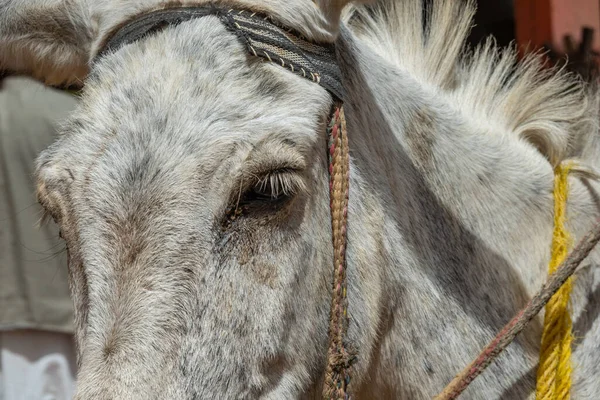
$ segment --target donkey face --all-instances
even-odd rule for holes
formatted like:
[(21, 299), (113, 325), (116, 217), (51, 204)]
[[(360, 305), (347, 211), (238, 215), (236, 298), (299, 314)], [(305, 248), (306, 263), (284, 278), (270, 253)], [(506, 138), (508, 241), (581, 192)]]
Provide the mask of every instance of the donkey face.
[[(100, 59), (88, 78), (79, 108), (68, 123), (60, 140), (42, 154), (38, 162), (38, 193), (40, 201), (59, 223), (69, 251), (72, 292), (75, 303), (80, 368), (77, 399), (245, 398), (250, 397), (294, 398), (305, 392), (321, 375), (326, 351), (331, 257), (325, 126), (332, 99), (324, 89), (275, 65), (248, 56), (235, 36), (227, 31), (216, 17), (207, 17), (176, 25)], [(69, 65), (59, 61), (47, 65)]]
[(282, 372), (295, 368), (294, 376), (308, 376), (316, 373), (308, 368), (324, 351), (328, 314), (329, 228), (324, 121), (331, 102), (324, 90), (271, 64), (249, 58), (235, 37), (228, 33), (216, 18), (208, 17), (172, 29), (156, 37), (127, 47), (102, 62), (90, 79), (80, 108), (62, 139), (41, 156), (39, 164), (40, 200), (60, 222), (70, 251), (74, 294), (77, 302), (81, 365), (79, 396), (83, 398), (205, 398), (234, 398), (274, 391), (287, 398), (302, 386), (302, 382), (286, 379)]

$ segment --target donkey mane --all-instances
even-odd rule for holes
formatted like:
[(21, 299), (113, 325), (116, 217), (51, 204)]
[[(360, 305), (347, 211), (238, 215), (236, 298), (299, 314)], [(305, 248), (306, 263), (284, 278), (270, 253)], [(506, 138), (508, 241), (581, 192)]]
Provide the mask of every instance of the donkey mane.
[(529, 54), (519, 62), (516, 47), (500, 49), (492, 38), (474, 49), (468, 49), (465, 44), (472, 25), (475, 9), (473, 0), (462, 2), (446, 0), (432, 2), (383, 0), (373, 4), (349, 7), (343, 19), (359, 37), (383, 59), (408, 73), (437, 96), (445, 98), (449, 106), (490, 134), (511, 133), (535, 146), (554, 166), (571, 156), (579, 156), (576, 143), (585, 136), (597, 133), (598, 107), (596, 92), (572, 74), (556, 68), (546, 68), (542, 53)]

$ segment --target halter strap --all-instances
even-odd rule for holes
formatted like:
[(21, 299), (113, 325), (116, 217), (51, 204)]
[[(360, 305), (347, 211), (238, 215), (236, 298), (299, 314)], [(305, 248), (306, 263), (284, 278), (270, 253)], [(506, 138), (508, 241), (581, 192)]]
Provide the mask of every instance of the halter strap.
[(341, 74), (336, 57), (335, 47), (332, 43), (321, 44), (310, 42), (297, 33), (279, 26), (268, 17), (256, 12), (223, 8), (212, 5), (206, 6), (180, 7), (157, 10), (139, 16), (121, 25), (108, 36), (92, 63), (96, 62), (103, 56), (120, 48), (164, 29), (194, 19), (212, 15), (219, 17), (226, 28), (237, 36), (250, 55), (263, 58), (288, 69), (298, 75), (317, 83), (330, 92), (340, 102), (344, 96)]

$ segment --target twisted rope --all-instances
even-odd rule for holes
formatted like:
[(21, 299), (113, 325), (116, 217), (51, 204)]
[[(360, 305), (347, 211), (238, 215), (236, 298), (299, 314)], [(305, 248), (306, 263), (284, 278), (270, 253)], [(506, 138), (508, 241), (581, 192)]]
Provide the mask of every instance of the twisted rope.
[(515, 316), (481, 352), (476, 359), (451, 381), (441, 393), (435, 397), (435, 400), (452, 400), (457, 398), (479, 374), (483, 372), (494, 360), (514, 339), (539, 312), (550, 299), (573, 274), (582, 261), (588, 256), (600, 240), (600, 218), (594, 226), (580, 241), (575, 248), (555, 272), (551, 274), (547, 281), (543, 286), (521, 311)]
[[(572, 278), (569, 278), (553, 297), (549, 301), (545, 309), (544, 325), (540, 355), (540, 360), (537, 373), (536, 400), (560, 400), (569, 398), (571, 386), (571, 376), (572, 368), (571, 364), (572, 322), (569, 310), (569, 300), (572, 287)], [(554, 196), (554, 230), (552, 244), (552, 255), (549, 267), (549, 273), (553, 273), (561, 262), (566, 258), (571, 239), (565, 228), (566, 211), (568, 191), (568, 175), (571, 169), (570, 165), (563, 166), (559, 165), (555, 171)]]
[(336, 105), (328, 128), (329, 148), (330, 202), (334, 256), (334, 266), (333, 287), (329, 331), (329, 342), (325, 380), (323, 395), (324, 399), (346, 400), (350, 398), (348, 391), (350, 380), (349, 369), (353, 358), (344, 343), (348, 325), (346, 286), (346, 239), (349, 181), (349, 163), (348, 142), (344, 112), (340, 105)]

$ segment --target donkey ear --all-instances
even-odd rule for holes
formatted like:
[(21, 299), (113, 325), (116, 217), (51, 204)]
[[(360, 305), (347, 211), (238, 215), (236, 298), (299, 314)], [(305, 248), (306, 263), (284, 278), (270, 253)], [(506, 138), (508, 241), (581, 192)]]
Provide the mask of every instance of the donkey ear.
[(329, 27), (332, 31), (337, 32), (339, 28), (340, 21), (343, 9), (350, 3), (372, 3), (377, 0), (315, 0), (317, 5), (323, 13), (329, 24)]
[(0, 73), (5, 72), (31, 76), (49, 85), (56, 86), (80, 86), (83, 78), (87, 75), (91, 44), (96, 34), (88, 6), (91, 2), (87, 0), (1, 0), (0, 5)]

